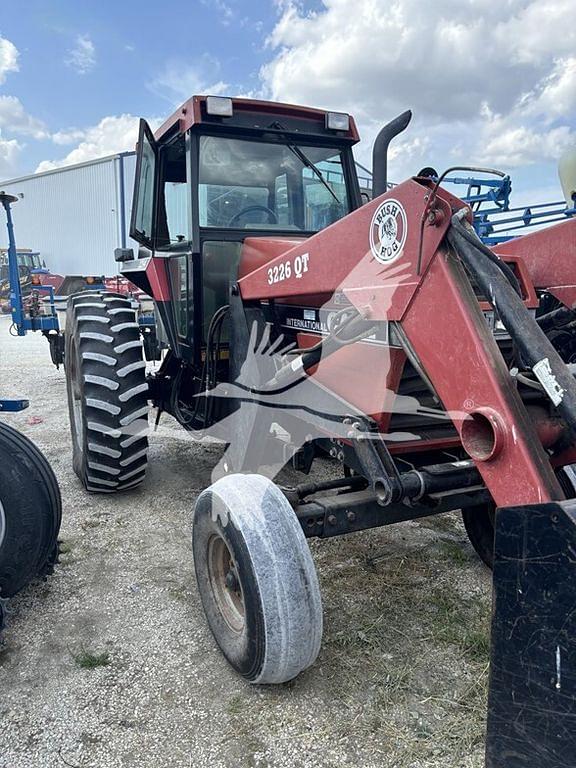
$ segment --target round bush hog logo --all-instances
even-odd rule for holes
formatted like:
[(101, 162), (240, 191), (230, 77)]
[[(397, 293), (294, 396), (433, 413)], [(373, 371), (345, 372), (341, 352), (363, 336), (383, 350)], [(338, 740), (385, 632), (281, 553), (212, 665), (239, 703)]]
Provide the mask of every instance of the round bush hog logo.
[(388, 199), (377, 208), (372, 219), (370, 229), (370, 244), (373, 255), (380, 263), (388, 263), (393, 261), (401, 255), (406, 240), (407, 230), (407, 220), (406, 213), (402, 205), (397, 200)]

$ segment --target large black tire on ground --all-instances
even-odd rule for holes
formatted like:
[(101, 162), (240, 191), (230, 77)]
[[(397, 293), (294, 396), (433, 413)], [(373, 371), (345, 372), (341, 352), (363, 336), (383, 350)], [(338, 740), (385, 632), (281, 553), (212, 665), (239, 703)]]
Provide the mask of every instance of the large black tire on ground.
[(470, 541), (473, 547), (481, 559), (488, 568), (492, 569), (494, 561), (495, 519), (496, 506), (492, 503), (488, 503), (482, 505), (466, 508), (462, 510), (462, 514), (464, 525)]
[(193, 555), (199, 592), (208, 623), (218, 645), (233, 668), (252, 683), (273, 684), (289, 681), (312, 664), (318, 655), (322, 634), (322, 606), (317, 576), (309, 548), (296, 515), (284, 495), (271, 481), (260, 475), (233, 474), (221, 478), (201, 494), (196, 502), (193, 525)]
[(0, 423), (0, 598), (12, 597), (35, 577), (47, 574), (53, 565), (57, 554), (57, 538), (61, 521), (61, 500), (59, 488), (54, 474), (45, 457), (29, 439), (5, 423)]
[(145, 477), (148, 446), (148, 401), (142, 340), (131, 300), (119, 294), (100, 292), (87, 292), (71, 297), (68, 302), (65, 336), (65, 363), (73, 453), (73, 469), (89, 492), (107, 493), (131, 489), (139, 485)]

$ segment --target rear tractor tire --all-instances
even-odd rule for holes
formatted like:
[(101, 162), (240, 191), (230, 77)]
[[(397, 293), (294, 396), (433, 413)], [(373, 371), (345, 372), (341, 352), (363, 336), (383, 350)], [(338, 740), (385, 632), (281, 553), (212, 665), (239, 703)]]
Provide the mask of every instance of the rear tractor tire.
[(0, 423), (0, 599), (12, 597), (36, 577), (42, 577), (50, 573), (57, 558), (58, 550), (57, 539), (61, 522), (61, 500), (59, 488), (54, 474), (45, 457), (29, 439), (5, 423)]
[[(462, 511), (463, 522), (469, 539), (473, 547), (486, 566), (492, 570), (494, 565), (495, 524), (496, 518), (496, 506), (493, 501), (482, 505), (467, 508)], [(557, 477), (567, 499), (576, 498), (576, 470), (575, 465), (568, 465), (556, 471)]]
[(65, 364), (70, 422), (73, 450), (73, 468), (87, 490), (96, 493), (108, 493), (132, 489), (144, 480), (147, 462), (148, 440), (148, 403), (143, 346), (134, 308), (130, 299), (119, 294), (90, 291), (72, 296), (68, 302), (65, 336)]
[(198, 589), (209, 626), (219, 647), (232, 667), (252, 684), (278, 684), (291, 680), (315, 661), (319, 651), (322, 634), (322, 606), (317, 576), (308, 545), (296, 515), (284, 495), (270, 480), (260, 475), (233, 474), (221, 478), (200, 495), (195, 506), (193, 525), (193, 553)]
[(493, 569), (494, 558), (495, 520), (496, 508), (494, 503), (488, 503), (482, 505), (466, 508), (462, 510), (462, 515), (465, 528), (469, 539), (474, 549), (484, 563), (489, 569)]

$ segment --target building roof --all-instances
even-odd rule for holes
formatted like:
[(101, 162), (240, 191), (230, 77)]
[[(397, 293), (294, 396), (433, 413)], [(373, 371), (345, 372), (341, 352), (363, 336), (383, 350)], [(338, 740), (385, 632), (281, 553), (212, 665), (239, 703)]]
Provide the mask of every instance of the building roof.
[(76, 169), (101, 163), (107, 162), (114, 159), (122, 157), (132, 156), (136, 153), (133, 151), (126, 151), (97, 158), (79, 163), (62, 166), (44, 171), (10, 179), (0, 180), (0, 189), (5, 185), (10, 185), (15, 183), (19, 183), (33, 179)]

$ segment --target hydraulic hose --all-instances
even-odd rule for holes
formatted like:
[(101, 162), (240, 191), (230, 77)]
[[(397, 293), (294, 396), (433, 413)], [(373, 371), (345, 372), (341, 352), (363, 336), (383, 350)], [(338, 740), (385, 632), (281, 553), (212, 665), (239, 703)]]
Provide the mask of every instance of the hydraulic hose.
[(481, 251), (486, 257), (496, 265), (505, 276), (519, 296), (522, 296), (520, 285), (514, 273), (511, 268), (481, 241), (476, 233), (472, 228), (468, 229), (461, 219), (462, 214), (455, 214), (452, 219), (452, 224), (456, 229), (458, 233), (474, 247)]
[(556, 309), (551, 311), (546, 314), (536, 318), (536, 321), (542, 330), (545, 331), (564, 326), (575, 319), (575, 314), (574, 310), (564, 306), (561, 306)]
[(521, 298), (508, 279), (504, 279), (502, 264), (496, 255), (491, 252), (490, 258), (486, 253), (488, 249), (468, 232), (461, 220), (462, 212), (458, 212), (453, 216), (447, 236), (449, 242), (494, 308), (518, 349), (523, 359), (531, 368), (551, 401), (562, 415), (572, 431), (576, 434), (576, 381), (568, 368), (545, 334), (528, 311)]

